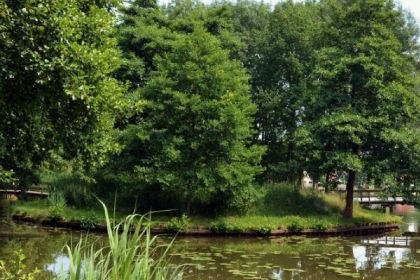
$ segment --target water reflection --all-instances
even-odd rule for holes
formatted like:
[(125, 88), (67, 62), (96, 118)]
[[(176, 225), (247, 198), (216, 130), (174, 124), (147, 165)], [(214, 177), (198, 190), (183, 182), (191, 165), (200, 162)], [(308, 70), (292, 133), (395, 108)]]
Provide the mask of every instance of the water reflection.
[[(172, 264), (184, 264), (188, 279), (266, 279), (289, 280), (336, 280), (356, 278), (361, 279), (385, 280), (389, 279), (420, 280), (420, 236), (404, 236), (395, 233), (390, 235), (367, 237), (343, 238), (338, 237), (320, 238), (289, 237), (252, 239), (252, 238), (177, 238), (170, 253)], [(43, 268), (44, 272), (39, 279), (50, 279), (62, 270), (69, 271), (69, 260), (62, 250), (64, 245), (74, 239), (70, 232), (66, 232), (5, 223), (0, 223), (0, 231), (5, 232), (33, 233), (17, 238), (15, 234), (8, 236), (0, 236), (0, 259), (9, 260), (15, 250), (22, 249), (28, 258), (26, 263), (29, 268)], [(418, 232), (418, 224), (420, 220), (419, 212), (408, 213), (405, 219), (407, 227), (412, 232)], [(166, 243), (170, 242), (171, 238), (161, 238), (159, 242)], [(77, 238), (80, 233), (73, 233)]]
[(402, 263), (409, 261), (412, 254), (412, 248), (413, 238), (407, 237), (384, 236), (378, 238), (361, 240), (361, 243), (366, 245), (357, 245), (353, 246), (353, 256), (356, 262), (356, 270), (364, 270), (368, 269), (377, 270), (381, 269), (390, 265), (392, 269), (398, 269)]
[(284, 272), (282, 269), (277, 269), (279, 270), (273, 270), (271, 276), (272, 279), (277, 280), (282, 280)]
[(367, 268), (367, 264), (369, 260), (367, 253), (367, 249), (366, 246), (360, 246), (356, 245), (352, 247), (354, 259), (355, 257), (356, 264), (355, 266), (356, 270), (366, 269)]
[[(420, 269), (411, 268), (408, 264), (420, 267), (420, 255), (415, 251), (420, 249), (420, 240), (416, 237), (380, 237), (365, 239), (343, 238), (321, 238), (317, 239), (293, 238), (278, 238), (274, 240), (263, 239), (259, 240), (226, 238), (212, 239), (204, 238), (190, 239), (180, 238), (174, 245), (171, 262), (179, 264), (188, 264), (184, 271), (191, 276), (187, 279), (276, 279), (280, 280), (319, 279), (349, 279), (349, 275), (366, 279), (395, 279), (393, 275), (397, 273), (404, 279), (420, 279)], [(69, 236), (65, 234), (61, 236), (47, 233), (45, 237), (15, 240), (7, 239), (0, 239), (0, 257), (9, 256), (18, 248), (22, 248), (29, 259), (28, 267), (42, 267), (46, 270), (41, 279), (49, 279), (61, 271), (69, 270), (69, 261), (67, 256), (62, 253), (62, 245), (69, 240)], [(169, 241), (165, 239), (160, 242)]]
[(394, 214), (399, 215), (404, 217), (404, 222), (403, 222), (401, 230), (404, 232), (413, 233), (419, 233), (420, 231), (420, 211), (415, 209), (413, 206), (407, 205), (395, 205), (392, 210)]
[(53, 260), (53, 262), (48, 264), (45, 266), (44, 267), (46, 271), (50, 272), (54, 275), (58, 275), (62, 272), (64, 273), (68, 273), (70, 270), (70, 261), (68, 256), (66, 255), (60, 254), (62, 255), (57, 255)]

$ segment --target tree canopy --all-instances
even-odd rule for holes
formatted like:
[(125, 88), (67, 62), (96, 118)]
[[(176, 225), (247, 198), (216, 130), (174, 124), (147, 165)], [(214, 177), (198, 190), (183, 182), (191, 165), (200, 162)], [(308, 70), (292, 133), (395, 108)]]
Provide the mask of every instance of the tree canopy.
[(362, 171), (369, 172), (372, 166), (379, 168), (382, 175), (390, 171), (391, 166), (385, 162), (395, 160), (399, 152), (397, 146), (406, 146), (403, 142), (411, 140), (415, 133), (410, 133), (409, 125), (418, 120), (419, 106), (419, 95), (412, 90), (415, 52), (410, 43), (415, 38), (402, 36), (407, 30), (404, 14), (394, 6), (393, 1), (376, 0), (364, 1), (322, 1), (323, 12), (326, 16), (323, 31), (325, 45), (317, 51), (317, 62), (313, 74), (313, 84), (317, 89), (311, 97), (312, 121), (306, 123), (301, 127), (312, 140), (314, 153), (322, 157), (321, 169), (325, 171), (340, 170), (348, 172), (346, 216), (352, 217), (353, 191), (357, 172)]
[(297, 183), (305, 170), (313, 177), (314, 185), (321, 180), (329, 191), (331, 174), (340, 174), (347, 183), (346, 217), (352, 216), (353, 190), (357, 182), (409, 195), (418, 187), (420, 156), (420, 94), (418, 29), (414, 19), (392, 0), (356, 0), (282, 1), (275, 6), (249, 1), (203, 3), (195, 0), (176, 0), (162, 7), (157, 0), (133, 0), (120, 2), (116, 0), (30, 0), (20, 1), (2, 0), (0, 4), (0, 162), (0, 183), (8, 184), (18, 183), (24, 187), (35, 180), (37, 168), (57, 155), (65, 160), (76, 159), (84, 164), (82, 169), (98, 182), (96, 186), (103, 196), (122, 188), (126, 198), (140, 197), (145, 208), (168, 208), (167, 200), (178, 200), (174, 208), (220, 208), (248, 210), (261, 192), (261, 184), (286, 181)]
[(146, 104), (142, 111), (142, 118), (140, 122), (129, 127), (127, 131), (131, 136), (128, 142), (129, 148), (134, 145), (132, 141), (137, 142), (142, 152), (138, 155), (137, 164), (134, 168), (141, 184), (175, 190), (184, 199), (188, 212), (193, 202), (209, 203), (216, 195), (225, 197), (226, 206), (239, 207), (238, 203), (246, 203), (246, 191), (251, 189), (254, 178), (262, 169), (259, 164), (263, 149), (249, 143), (252, 133), (252, 117), (256, 108), (251, 102), (247, 83), (248, 77), (242, 67), (237, 63), (228, 59), (228, 52), (222, 49), (220, 41), (200, 27), (196, 27), (192, 33), (181, 35), (173, 44), (173, 50), (156, 60), (156, 71), (152, 72), (150, 80), (141, 91), (141, 97)]
[(89, 167), (100, 166), (105, 162), (107, 152), (116, 148), (112, 135), (116, 110), (121, 106), (123, 90), (119, 82), (109, 76), (120, 64), (120, 53), (117, 48), (114, 30), (115, 17), (107, 10), (118, 1), (84, 1), (28, 0), (26, 1), (0, 1), (0, 119), (0, 170), (11, 173), (20, 180), (19, 184), (24, 186), (34, 179), (33, 172), (40, 163), (47, 158), (51, 149), (60, 150), (65, 158), (81, 156)]

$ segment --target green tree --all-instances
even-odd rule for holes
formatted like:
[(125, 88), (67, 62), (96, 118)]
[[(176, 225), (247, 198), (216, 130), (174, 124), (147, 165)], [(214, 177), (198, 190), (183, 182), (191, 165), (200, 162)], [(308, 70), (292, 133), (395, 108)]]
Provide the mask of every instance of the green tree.
[(407, 18), (403, 12), (395, 7), (394, 0), (367, 0), (363, 1), (333, 0), (331, 1), (322, 1), (322, 12), (325, 22), (323, 33), (325, 45), (317, 54), (317, 66), (313, 74), (313, 82), (317, 90), (309, 102), (307, 111), (315, 120), (305, 123), (300, 132), (312, 144), (313, 154), (322, 156), (322, 169), (344, 171), (348, 173), (345, 217), (352, 217), (353, 209), (353, 193), (357, 172), (364, 170), (368, 170), (373, 166), (381, 172), (387, 173), (393, 165), (386, 162), (387, 159), (396, 160), (399, 152), (397, 146), (409, 148), (404, 142), (410, 142), (414, 134), (408, 133), (410, 124), (419, 122), (419, 94), (412, 90), (412, 82), (416, 50), (416, 35), (407, 23)]
[(119, 1), (41, 0), (33, 0), (17, 1), (1, 0), (0, 6), (0, 119), (0, 172), (12, 172), (23, 188), (35, 180), (34, 170), (47, 157), (51, 150), (60, 150), (66, 158), (82, 157), (87, 167), (95, 167), (104, 164), (108, 152), (117, 148), (111, 134), (114, 124), (114, 113), (122, 104), (121, 98), (123, 89), (119, 83), (110, 77), (110, 73), (118, 67), (120, 60), (120, 55), (117, 49), (114, 31), (115, 17), (109, 12)]
[(220, 204), (241, 208), (250, 201), (254, 176), (261, 171), (259, 163), (264, 148), (249, 145), (253, 115), (256, 109), (250, 100), (248, 82), (248, 77), (240, 64), (229, 60), (228, 53), (222, 49), (220, 41), (197, 26), (192, 33), (184, 35), (174, 43), (174, 51), (157, 60), (157, 71), (152, 74), (150, 81), (143, 90), (142, 98), (146, 101), (143, 121), (138, 124), (135, 141), (140, 142), (142, 147), (142, 159), (136, 170), (138, 175), (145, 184), (161, 186), (165, 189), (174, 189), (186, 202), (186, 211), (190, 212), (192, 203), (208, 202), (217, 194)]
[(270, 5), (260, 2), (258, 3), (253, 1), (243, 0), (238, 0), (235, 4), (223, 3), (225, 6), (230, 5), (232, 12), (231, 18), (233, 27), (232, 30), (242, 43), (244, 45), (240, 51), (238, 58), (248, 70), (253, 78), (257, 72), (258, 61), (261, 57), (261, 41), (267, 33), (266, 31), (270, 23), (271, 9)]
[(124, 62), (116, 73), (117, 78), (123, 81), (129, 81), (131, 84), (131, 89), (134, 90), (145, 85), (149, 78), (151, 72), (156, 69), (154, 59), (156, 55), (162, 55), (171, 50), (171, 44), (177, 35), (171, 29), (171, 23), (165, 15), (164, 11), (158, 5), (156, 0), (136, 0), (121, 8), (121, 22), (118, 26), (118, 38), (119, 46), (123, 54)]
[(271, 180), (278, 181), (287, 180), (291, 181), (297, 179), (306, 168), (308, 172), (311, 166), (306, 166), (296, 142), (296, 130), (309, 116), (305, 115), (305, 106), (304, 99), (310, 92), (310, 77), (315, 65), (315, 52), (319, 47), (321, 19), (319, 9), (319, 4), (312, 3), (294, 3), (290, 1), (286, 1), (277, 5), (268, 18), (268, 24), (263, 25), (259, 33), (254, 36), (256, 40), (251, 57), (250, 68), (252, 75), (252, 89), (254, 101), (258, 106), (255, 123), (258, 132), (257, 142), (267, 145), (268, 151), (263, 160), (263, 165), (267, 167), (266, 176)]
[(238, 58), (244, 46), (240, 41), (239, 37), (235, 36), (233, 32), (232, 13), (231, 5), (225, 4), (216, 4), (207, 6), (198, 1), (184, 0), (172, 1), (168, 7), (163, 7), (159, 6), (156, 0), (135, 0), (129, 2), (121, 8), (121, 22), (118, 26), (119, 44), (124, 56), (124, 62), (120, 68), (116, 73), (117, 78), (121, 80), (130, 82), (133, 95), (135, 96), (136, 89), (143, 87), (147, 83), (151, 73), (156, 69), (155, 60), (155, 56), (163, 56), (172, 50), (172, 44), (177, 38), (179, 34), (187, 34), (193, 32), (196, 27), (203, 28), (221, 40), (223, 48), (230, 50), (231, 57)]

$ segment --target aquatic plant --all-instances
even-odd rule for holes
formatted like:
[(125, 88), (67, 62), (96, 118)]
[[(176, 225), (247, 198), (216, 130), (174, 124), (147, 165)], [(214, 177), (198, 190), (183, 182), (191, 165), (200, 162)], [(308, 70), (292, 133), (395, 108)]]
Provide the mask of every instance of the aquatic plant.
[(40, 270), (36, 268), (30, 271), (28, 271), (24, 262), (26, 258), (21, 249), (14, 252), (14, 257), (11, 261), (6, 264), (4, 261), (0, 260), (0, 279), (5, 280), (13, 280), (17, 279), (22, 280), (34, 280), (38, 278), (36, 277), (40, 272)]
[(65, 248), (69, 257), (70, 266), (68, 271), (62, 270), (56, 280), (98, 280), (96, 279), (109, 280), (176, 280), (182, 278), (182, 271), (180, 267), (170, 268), (168, 264), (166, 256), (171, 244), (165, 246), (156, 244), (156, 236), (152, 237), (150, 229), (150, 216), (132, 215), (127, 216), (123, 222), (113, 225), (109, 216), (105, 204), (101, 202), (104, 209), (107, 229), (107, 243), (105, 247), (95, 242), (91, 243), (87, 236), (83, 238), (72, 248), (68, 245)]

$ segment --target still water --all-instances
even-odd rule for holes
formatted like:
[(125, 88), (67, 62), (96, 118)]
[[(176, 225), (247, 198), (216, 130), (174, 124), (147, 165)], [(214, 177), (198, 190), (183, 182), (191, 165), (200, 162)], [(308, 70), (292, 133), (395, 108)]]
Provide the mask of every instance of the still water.
[[(420, 280), (420, 233), (420, 211), (402, 211), (405, 223), (400, 231), (385, 235), (364, 237), (339, 237), (317, 238), (290, 237), (274, 238), (177, 238), (171, 252), (171, 262), (175, 264), (183, 264), (185, 279), (279, 279), (283, 280), (316, 279), (389, 279)], [(40, 279), (51, 279), (56, 272), (68, 265), (68, 260), (62, 249), (64, 244), (76, 241), (82, 233), (42, 228), (13, 223), (2, 217), (0, 221), (0, 259), (7, 260), (17, 251), (21, 250), (27, 257), (25, 263), (30, 268), (38, 267), (44, 271)], [(170, 238), (162, 238), (162, 242), (170, 241)], [(104, 238), (99, 235), (95, 238)]]

